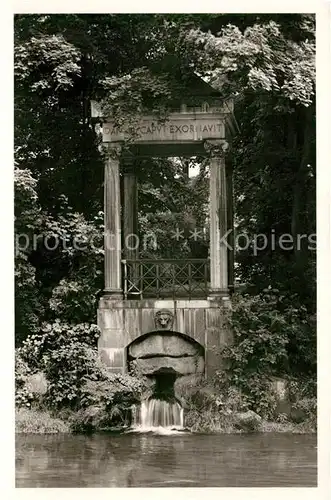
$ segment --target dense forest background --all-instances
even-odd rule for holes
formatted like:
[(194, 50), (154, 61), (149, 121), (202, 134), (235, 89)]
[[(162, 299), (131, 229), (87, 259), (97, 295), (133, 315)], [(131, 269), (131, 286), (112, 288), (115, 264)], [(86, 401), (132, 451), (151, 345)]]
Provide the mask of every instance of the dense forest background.
[[(290, 250), (269, 246), (255, 255), (252, 246), (236, 252), (236, 273), (246, 285), (246, 302), (239, 305), (239, 317), (245, 320), (238, 329), (254, 332), (255, 346), (267, 331), (273, 333), (269, 345), (259, 356), (269, 356), (265, 366), (298, 374), (315, 374), (316, 366), (316, 255), (308, 244), (308, 236), (315, 234), (315, 33), (314, 16), (297, 14), (230, 15), (226, 14), (172, 15), (142, 14), (113, 14), (60, 15), (16, 15), (15, 20), (15, 220), (16, 249), (15, 260), (15, 341), (17, 346), (41, 329), (42, 324), (57, 320), (66, 324), (95, 323), (98, 298), (103, 286), (103, 159), (98, 136), (90, 115), (90, 100), (102, 100), (116, 121), (127, 115), (133, 120), (146, 110), (155, 109), (165, 112), (170, 101), (180, 97), (180, 90), (172, 85), (163, 61), (184, 80), (193, 71), (207, 79), (214, 88), (235, 99), (235, 115), (239, 130), (233, 141), (230, 158), (234, 177), (235, 219), (237, 233), (274, 235), (291, 234), (296, 242), (298, 235), (308, 235)], [(156, 231), (166, 257), (188, 249), (167, 246), (169, 229), (175, 224), (187, 229), (199, 224), (201, 209), (206, 200), (205, 164), (200, 163), (198, 176), (188, 182), (188, 168), (197, 163), (164, 159), (142, 161), (139, 167), (139, 218), (141, 231)], [(95, 242), (80, 251), (72, 247), (73, 238)], [(52, 240), (62, 242), (55, 251), (46, 249), (45, 237), (50, 248)], [(204, 248), (189, 248), (192, 256), (199, 256)], [(272, 332), (275, 324), (280, 328), (278, 337)]]

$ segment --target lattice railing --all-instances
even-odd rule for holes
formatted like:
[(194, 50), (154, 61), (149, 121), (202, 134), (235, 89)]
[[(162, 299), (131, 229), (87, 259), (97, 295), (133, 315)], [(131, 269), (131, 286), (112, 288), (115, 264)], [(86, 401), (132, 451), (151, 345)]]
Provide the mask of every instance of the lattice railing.
[(210, 269), (208, 260), (202, 259), (170, 260), (166, 259), (154, 260), (123, 260), (124, 294), (125, 298), (134, 298), (138, 299), (149, 298), (206, 298), (208, 293)]

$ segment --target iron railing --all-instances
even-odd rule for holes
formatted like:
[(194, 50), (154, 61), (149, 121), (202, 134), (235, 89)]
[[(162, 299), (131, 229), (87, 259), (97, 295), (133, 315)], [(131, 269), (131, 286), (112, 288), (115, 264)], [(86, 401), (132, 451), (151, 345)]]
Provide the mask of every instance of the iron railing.
[(164, 298), (206, 298), (208, 294), (210, 270), (209, 260), (203, 259), (183, 259), (179, 260), (163, 259), (158, 260), (145, 259), (141, 260), (123, 260), (123, 277), (124, 281), (123, 286), (125, 299)]

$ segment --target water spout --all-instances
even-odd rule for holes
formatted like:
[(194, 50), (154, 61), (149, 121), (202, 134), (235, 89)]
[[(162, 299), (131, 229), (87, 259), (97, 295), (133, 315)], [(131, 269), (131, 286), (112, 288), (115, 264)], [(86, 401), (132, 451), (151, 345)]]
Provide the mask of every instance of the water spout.
[(165, 400), (151, 398), (151, 399), (143, 401), (139, 407), (135, 407), (133, 413), (133, 430), (143, 432), (155, 432), (168, 433), (175, 430), (184, 430), (184, 414), (183, 409), (178, 402), (169, 402)]

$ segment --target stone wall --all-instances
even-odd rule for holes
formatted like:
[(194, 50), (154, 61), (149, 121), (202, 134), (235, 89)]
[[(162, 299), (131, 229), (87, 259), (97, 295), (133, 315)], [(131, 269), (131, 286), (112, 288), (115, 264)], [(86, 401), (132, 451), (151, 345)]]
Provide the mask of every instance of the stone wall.
[[(168, 362), (175, 369), (192, 373), (193, 367), (193, 357), (197, 371), (204, 371), (208, 377), (220, 366), (220, 361), (213, 349), (231, 342), (231, 334), (225, 325), (225, 318), (230, 304), (229, 300), (220, 299), (208, 300), (115, 300), (105, 296), (100, 299), (98, 314), (98, 324), (101, 330), (101, 335), (98, 345), (101, 359), (115, 371), (125, 372), (128, 368), (128, 355), (132, 358), (142, 349), (149, 349), (160, 350), (158, 354), (164, 356), (167, 349), (172, 349), (172, 354)], [(181, 350), (187, 349), (191, 348), (196, 345), (202, 347), (204, 361), (199, 360), (200, 354), (190, 355), (186, 352), (186, 368), (178, 361)], [(157, 365), (143, 357), (140, 361), (145, 370), (157, 370)], [(141, 337), (153, 333), (154, 338), (151, 337), (150, 343), (134, 342)], [(165, 312), (165, 325), (158, 322), (158, 314), (161, 310)], [(170, 318), (167, 324), (166, 317), (168, 313)], [(192, 341), (190, 344), (181, 335)], [(169, 332), (173, 332), (173, 335), (169, 337)], [(176, 347), (178, 351), (176, 357)], [(168, 340), (163, 339), (167, 336)]]

